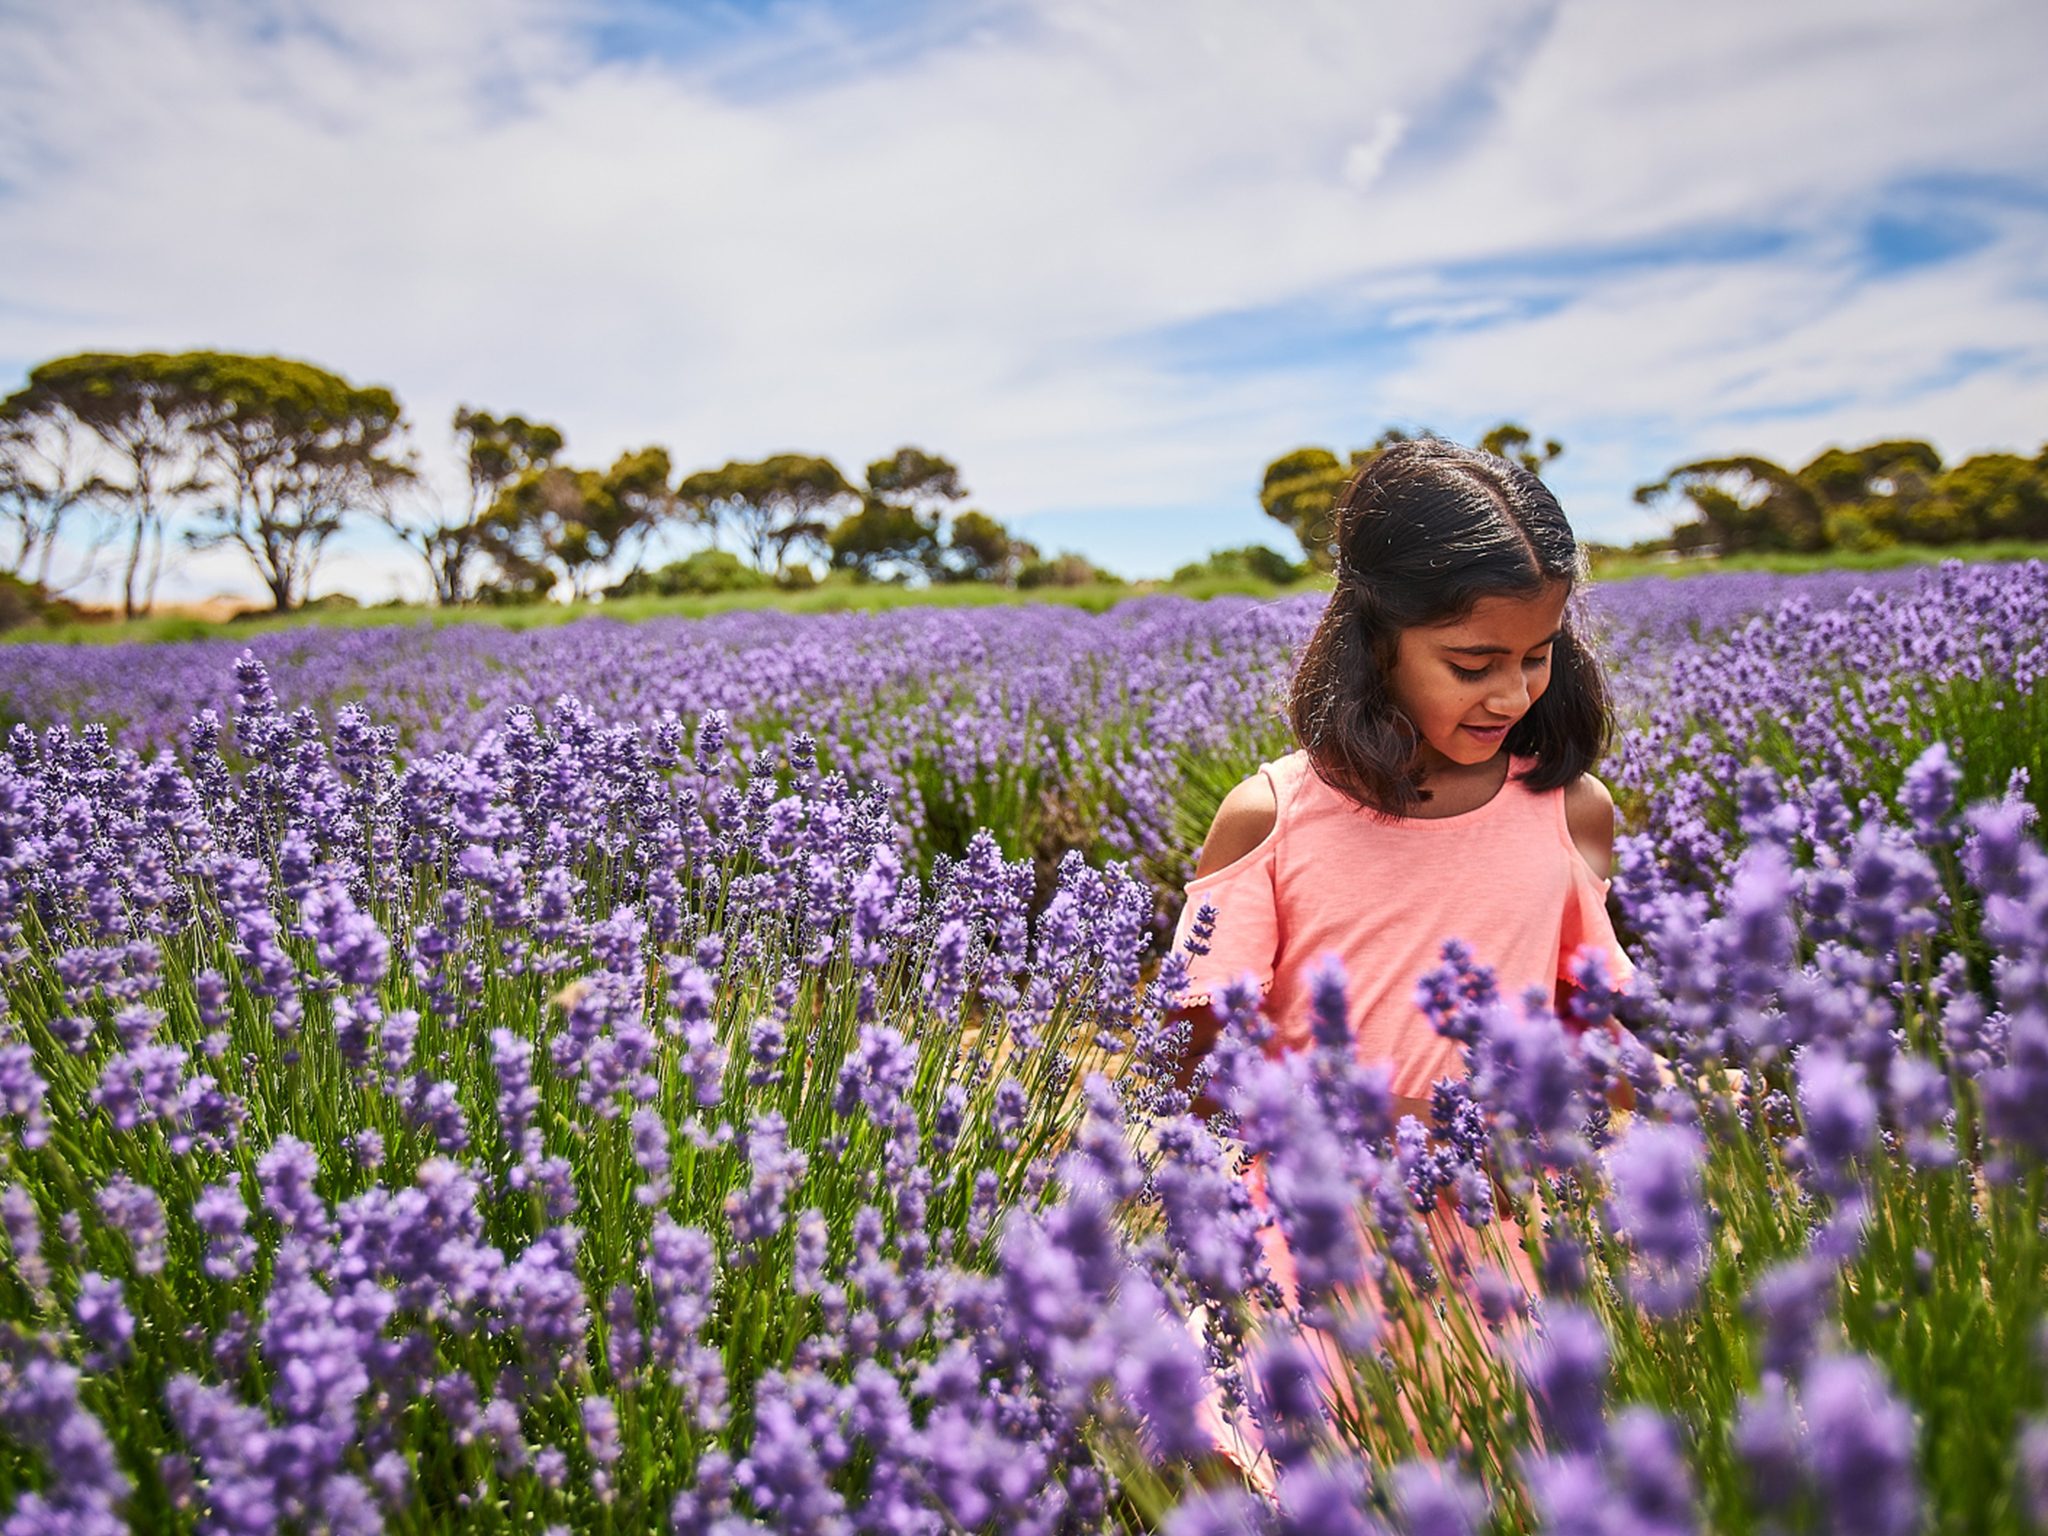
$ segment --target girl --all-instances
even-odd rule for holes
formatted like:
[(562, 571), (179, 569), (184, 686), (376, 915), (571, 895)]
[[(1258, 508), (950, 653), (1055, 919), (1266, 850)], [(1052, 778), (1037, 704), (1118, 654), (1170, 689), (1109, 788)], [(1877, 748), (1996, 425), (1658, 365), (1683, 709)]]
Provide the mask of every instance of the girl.
[(1600, 950), (1617, 984), (1631, 974), (1604, 909), (1615, 819), (1610, 794), (1590, 773), (1611, 734), (1609, 702), (1598, 664), (1576, 634), (1569, 602), (1581, 567), (1576, 541), (1554, 497), (1531, 472), (1502, 459), (1432, 438), (1392, 446), (1353, 477), (1336, 504), (1337, 586), (1297, 669), (1289, 713), (1300, 747), (1237, 786), (1222, 803), (1201, 854), (1177, 936), (1184, 941), (1203, 905), (1217, 909), (1212, 942), (1191, 966), (1192, 1052), (1205, 1054), (1217, 1035), (1209, 994), (1248, 972), (1260, 983), (1277, 1050), (1305, 1049), (1312, 1037), (1305, 967), (1330, 952), (1343, 961), (1359, 1058), (1391, 1063), (1395, 1111), (1427, 1121), (1431, 1083), (1463, 1072), (1456, 1044), (1435, 1034), (1415, 1002), (1416, 979), (1436, 964), (1445, 938), (1463, 938), (1496, 973), (1502, 998), (1520, 998), (1532, 985), (1556, 996), (1581, 945)]

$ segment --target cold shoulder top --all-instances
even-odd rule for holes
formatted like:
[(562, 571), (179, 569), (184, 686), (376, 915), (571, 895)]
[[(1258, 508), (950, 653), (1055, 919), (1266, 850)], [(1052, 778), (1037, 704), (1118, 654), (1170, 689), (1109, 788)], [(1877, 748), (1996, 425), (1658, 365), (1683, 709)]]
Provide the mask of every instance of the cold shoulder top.
[(1539, 986), (1547, 998), (1582, 944), (1600, 949), (1617, 984), (1633, 973), (1605, 910), (1606, 882), (1593, 873), (1571, 839), (1562, 790), (1534, 792), (1518, 778), (1530, 762), (1517, 759), (1495, 797), (1471, 811), (1442, 818), (1385, 818), (1367, 811), (1320, 779), (1302, 750), (1260, 768), (1278, 804), (1273, 830), (1255, 850), (1227, 867), (1190, 883), (1176, 938), (1183, 942), (1205, 900), (1219, 912), (1208, 955), (1192, 958), (1189, 1003), (1200, 1002), (1247, 972), (1259, 983), (1280, 1050), (1304, 1049), (1312, 1039), (1306, 969), (1326, 954), (1337, 955), (1349, 976), (1348, 1005), (1360, 1060), (1391, 1062), (1394, 1094), (1426, 1099), (1433, 1081), (1464, 1075), (1457, 1045), (1436, 1034), (1414, 1000), (1418, 977), (1439, 964), (1443, 940), (1461, 938), (1496, 974), (1502, 998), (1512, 1000)]

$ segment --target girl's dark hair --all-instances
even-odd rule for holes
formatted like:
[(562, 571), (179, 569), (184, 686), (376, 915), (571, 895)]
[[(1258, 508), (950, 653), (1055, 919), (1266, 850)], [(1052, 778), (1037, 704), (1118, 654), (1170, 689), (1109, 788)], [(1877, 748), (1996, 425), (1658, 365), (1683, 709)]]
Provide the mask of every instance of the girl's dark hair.
[[(1289, 703), (1289, 721), (1321, 778), (1363, 806), (1388, 815), (1406, 815), (1428, 796), (1415, 760), (1420, 743), (1393, 698), (1388, 680), (1403, 629), (1457, 622), (1488, 596), (1538, 596), (1555, 581), (1575, 585), (1582, 574), (1579, 548), (1556, 498), (1531, 471), (1509, 461), (1437, 438), (1398, 442), (1359, 469), (1334, 506), (1337, 586), (1296, 670)], [(1521, 779), (1539, 792), (1569, 785), (1599, 760), (1611, 736), (1611, 708), (1602, 669), (1580, 639), (1575, 603), (1568, 603), (1561, 633), (1552, 648), (1550, 684), (1505, 739), (1511, 754), (1535, 759)]]

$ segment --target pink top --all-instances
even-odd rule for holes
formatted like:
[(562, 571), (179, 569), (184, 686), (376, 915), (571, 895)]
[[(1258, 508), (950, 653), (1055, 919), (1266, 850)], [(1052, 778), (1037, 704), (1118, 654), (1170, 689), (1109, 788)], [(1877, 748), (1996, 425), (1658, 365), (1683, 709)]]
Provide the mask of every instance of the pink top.
[(1580, 945), (1601, 950), (1617, 986), (1633, 974), (1604, 909), (1608, 883), (1594, 874), (1570, 839), (1562, 790), (1532, 792), (1516, 776), (1531, 764), (1517, 759), (1499, 793), (1474, 810), (1444, 818), (1383, 818), (1366, 811), (1316, 776), (1304, 751), (1261, 766), (1278, 802), (1274, 829), (1250, 855), (1189, 885), (1176, 941), (1184, 940), (1204, 899), (1219, 909), (1210, 953), (1191, 962), (1190, 1001), (1200, 1001), (1248, 971), (1260, 983), (1280, 1050), (1305, 1049), (1313, 1039), (1304, 969), (1327, 953), (1341, 959), (1349, 979), (1349, 1009), (1360, 1060), (1391, 1062), (1395, 1095), (1424, 1099), (1438, 1078), (1464, 1076), (1458, 1045), (1436, 1034), (1414, 1000), (1417, 978), (1439, 964), (1444, 939), (1462, 938), (1496, 974), (1502, 998), (1515, 999), (1535, 985), (1548, 997)]

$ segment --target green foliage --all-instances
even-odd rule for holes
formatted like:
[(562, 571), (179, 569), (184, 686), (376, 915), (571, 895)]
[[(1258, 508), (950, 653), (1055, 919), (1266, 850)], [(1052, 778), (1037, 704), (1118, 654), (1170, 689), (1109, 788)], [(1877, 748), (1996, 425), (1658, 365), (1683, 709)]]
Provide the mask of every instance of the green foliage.
[(575, 600), (587, 598), (596, 573), (638, 546), (676, 513), (681, 501), (669, 487), (670, 461), (665, 449), (650, 447), (621, 454), (609, 470), (579, 469), (557, 464), (528, 469), (505, 486), (478, 522), (480, 547), (492, 558), (501, 573), (496, 586), (521, 594), (545, 595), (555, 584), (557, 570), (568, 581)]
[[(469, 493), (466, 505), (454, 510), (437, 507), (426, 518), (402, 518), (387, 506), (383, 516), (394, 532), (427, 566), (436, 602), (447, 608), (477, 600), (477, 562), (486, 555), (487, 533), (483, 522), (507, 484), (546, 469), (565, 446), (562, 433), (553, 426), (510, 415), (501, 418), (467, 406), (457, 406), (451, 425), (465, 464)], [(535, 573), (526, 572), (526, 580), (512, 579), (512, 587), (532, 586)], [(510, 575), (500, 566), (494, 585), (502, 585)]]
[(1304, 578), (1311, 569), (1306, 565), (1297, 565), (1264, 545), (1248, 545), (1241, 547), (1214, 551), (1202, 561), (1182, 566), (1175, 571), (1170, 581), (1176, 586), (1209, 578), (1245, 577), (1279, 586), (1289, 585)]
[(1484, 452), (1519, 463), (1531, 472), (1538, 474), (1565, 451), (1562, 442), (1554, 438), (1545, 440), (1539, 449), (1532, 447), (1533, 439), (1529, 431), (1514, 422), (1502, 422), (1484, 434), (1477, 446)]
[(604, 592), (607, 600), (648, 596), (698, 595), (763, 589), (773, 586), (770, 577), (744, 564), (734, 553), (722, 550), (702, 550), (653, 572), (635, 572)]
[[(1418, 436), (1429, 438), (1437, 435), (1426, 430), (1417, 435), (1389, 426), (1368, 447), (1353, 450), (1345, 461), (1326, 448), (1305, 446), (1269, 463), (1262, 479), (1260, 497), (1261, 510), (1293, 531), (1311, 568), (1330, 572), (1336, 561), (1334, 514), (1337, 500), (1352, 477), (1390, 447)], [(1546, 439), (1540, 451), (1531, 448), (1532, 434), (1514, 422), (1502, 422), (1482, 436), (1481, 450), (1512, 459), (1536, 473), (1565, 451), (1560, 440)]]
[(832, 461), (821, 456), (781, 454), (756, 462), (730, 461), (719, 469), (699, 471), (682, 480), (677, 497), (716, 533), (728, 525), (736, 530), (757, 570), (779, 570), (789, 564), (791, 549), (825, 549), (830, 525), (823, 517), (848, 503), (857, 494)]
[(1024, 565), (1040, 559), (1036, 547), (1014, 538), (1004, 524), (980, 511), (971, 510), (958, 514), (951, 523), (942, 580), (1013, 584)]
[(28, 626), (60, 623), (76, 617), (77, 609), (71, 604), (54, 596), (38, 583), (28, 582), (12, 574), (0, 573), (0, 632)]
[(286, 612), (303, 600), (324, 546), (346, 519), (413, 472), (388, 452), (403, 424), (399, 402), (387, 388), (358, 386), (313, 365), (277, 358), (205, 353), (187, 355), (196, 367), (192, 383), (206, 404), (189, 429), (197, 436), (204, 479), (200, 526), (187, 534), (195, 548), (232, 544), (247, 556), (271, 593), (275, 611)]
[(1901, 545), (1944, 546), (1963, 541), (2048, 538), (2048, 448), (2032, 460), (2006, 453), (1979, 455), (1945, 470), (1937, 450), (1922, 440), (1885, 440), (1853, 449), (1830, 447), (1796, 471), (1755, 456), (1704, 459), (1676, 467), (1664, 480), (1636, 488), (1637, 503), (1652, 506), (1675, 494), (1691, 505), (1693, 521), (1675, 526), (1670, 543), (1679, 550), (1711, 549), (1720, 552), (1871, 552)]
[(904, 446), (892, 456), (869, 464), (860, 507), (834, 526), (826, 537), (832, 568), (851, 572), (861, 581), (884, 580), (902, 582), (917, 578), (937, 578), (949, 574), (939, 534), (945, 508), (968, 494), (954, 463), (912, 446)]
[(938, 566), (941, 552), (938, 513), (921, 514), (911, 506), (893, 504), (870, 495), (860, 509), (838, 522), (827, 535), (832, 568), (853, 572), (861, 580), (905, 581), (916, 575), (929, 575)]
[(950, 461), (912, 446), (898, 448), (894, 456), (871, 463), (866, 470), (867, 489), (870, 495), (891, 505), (922, 508), (937, 503), (950, 505), (968, 494), (957, 467)]
[(1018, 572), (1016, 582), (1019, 588), (1027, 589), (1050, 586), (1068, 587), (1121, 584), (1121, 578), (1106, 570), (1096, 566), (1076, 552), (1064, 551), (1049, 559), (1037, 558), (1034, 550), (1033, 557), (1026, 561)]
[(122, 582), (124, 618), (150, 606), (162, 564), (167, 519), (178, 503), (198, 488), (199, 447), (192, 430), (207, 414), (210, 402), (202, 386), (212, 354), (122, 354), (84, 353), (48, 361), (31, 370), (26, 387), (0, 403), (0, 415), (11, 421), (69, 421), (83, 426), (105, 446), (118, 467), (113, 475), (98, 479), (97, 492), (125, 509), (129, 537)]

